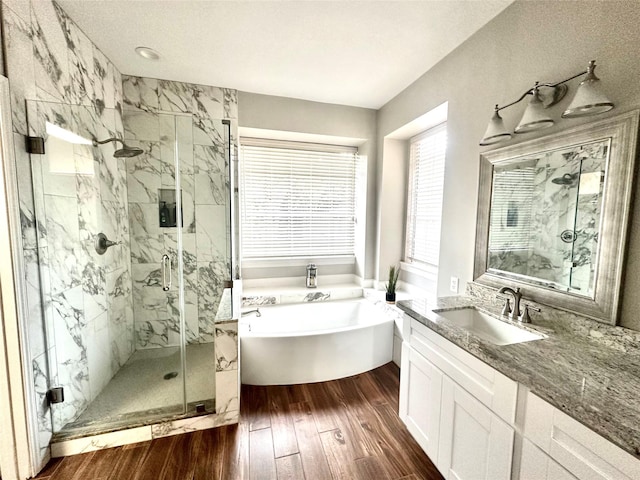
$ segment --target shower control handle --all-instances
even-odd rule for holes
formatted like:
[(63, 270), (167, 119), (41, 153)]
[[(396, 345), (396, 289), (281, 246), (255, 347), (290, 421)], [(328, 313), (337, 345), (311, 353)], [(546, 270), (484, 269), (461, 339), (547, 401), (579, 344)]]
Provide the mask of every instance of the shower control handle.
[(107, 250), (110, 247), (121, 244), (121, 242), (115, 242), (108, 239), (104, 233), (99, 233), (95, 239), (95, 250), (99, 255), (103, 255)]
[(164, 254), (162, 258), (162, 282), (163, 286), (162, 287), (163, 291), (169, 291), (171, 287), (171, 267), (172, 269), (171, 259), (168, 254)]

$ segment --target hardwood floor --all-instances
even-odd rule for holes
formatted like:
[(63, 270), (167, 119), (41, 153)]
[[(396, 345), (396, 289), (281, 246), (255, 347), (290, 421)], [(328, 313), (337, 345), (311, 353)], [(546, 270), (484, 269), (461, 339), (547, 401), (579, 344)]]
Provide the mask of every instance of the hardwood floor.
[(158, 439), (151, 441), (52, 460), (37, 478), (51, 480), (242, 480), (275, 479), (279, 480), (346, 479), (378, 480), (391, 479), (419, 479), (438, 480), (442, 477), (408, 432), (398, 417), (399, 370), (392, 362), (371, 372), (335, 381), (304, 385), (259, 387), (243, 385), (241, 393), (241, 419), (239, 424), (225, 427)]

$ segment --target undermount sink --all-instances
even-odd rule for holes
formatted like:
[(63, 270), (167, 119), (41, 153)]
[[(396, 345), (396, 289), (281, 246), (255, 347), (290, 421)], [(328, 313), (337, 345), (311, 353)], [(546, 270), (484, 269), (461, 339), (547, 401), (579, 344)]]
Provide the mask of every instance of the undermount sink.
[(537, 334), (510, 324), (472, 308), (465, 308), (463, 309), (435, 312), (440, 316), (446, 319), (476, 336), (482, 339), (497, 345), (507, 345), (537, 340), (545, 338), (543, 334)]

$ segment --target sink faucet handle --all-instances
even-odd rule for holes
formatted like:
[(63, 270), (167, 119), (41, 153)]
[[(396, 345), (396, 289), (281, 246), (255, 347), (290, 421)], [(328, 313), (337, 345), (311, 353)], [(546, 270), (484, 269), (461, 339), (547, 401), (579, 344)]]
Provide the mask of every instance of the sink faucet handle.
[(524, 304), (524, 309), (522, 314), (519, 319), (522, 323), (531, 323), (531, 318), (529, 314), (529, 309), (530, 309), (537, 312), (541, 312), (541, 309), (529, 304)]
[(499, 294), (495, 296), (497, 298), (506, 300), (501, 312), (502, 315), (506, 316), (510, 315), (512, 311), (509, 297), (507, 297)]

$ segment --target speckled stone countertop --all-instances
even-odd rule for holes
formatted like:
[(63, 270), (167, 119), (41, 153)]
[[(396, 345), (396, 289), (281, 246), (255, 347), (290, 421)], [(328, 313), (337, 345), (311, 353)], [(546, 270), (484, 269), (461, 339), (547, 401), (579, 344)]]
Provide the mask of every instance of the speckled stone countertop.
[(409, 300), (397, 302), (397, 306), (410, 316), (512, 379), (526, 386), (535, 394), (631, 454), (640, 459), (640, 333), (587, 320), (577, 320), (574, 315), (542, 306), (544, 314), (532, 314), (531, 328), (547, 335), (545, 339), (504, 346), (498, 346), (478, 338), (437, 314), (440, 311), (473, 306), (495, 316), (496, 310), (479, 304), (478, 298), (459, 296), (432, 300)]

